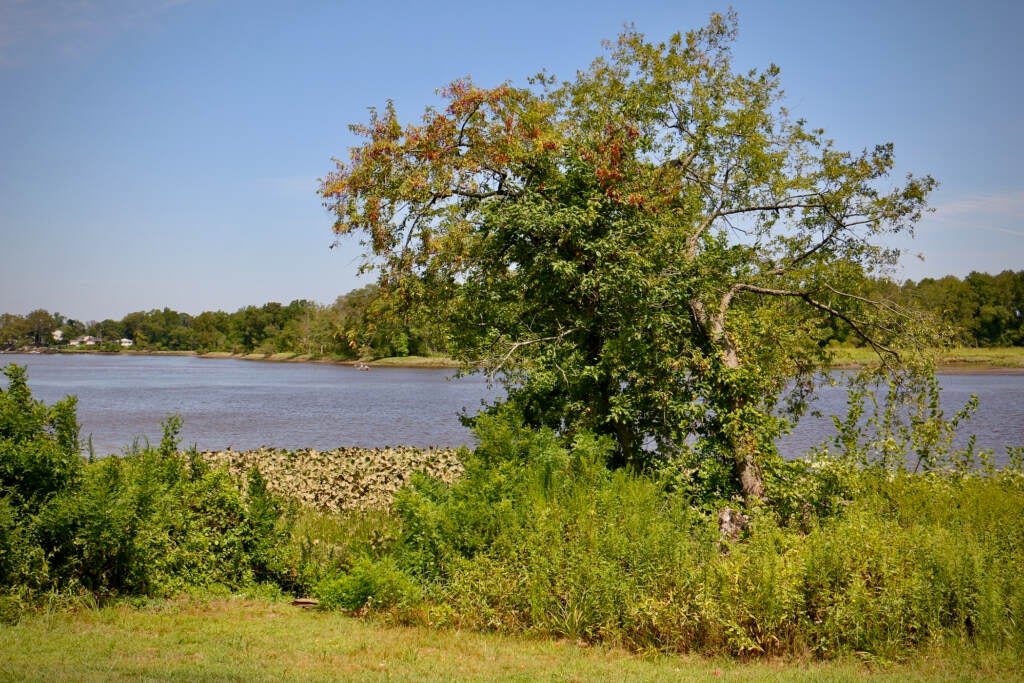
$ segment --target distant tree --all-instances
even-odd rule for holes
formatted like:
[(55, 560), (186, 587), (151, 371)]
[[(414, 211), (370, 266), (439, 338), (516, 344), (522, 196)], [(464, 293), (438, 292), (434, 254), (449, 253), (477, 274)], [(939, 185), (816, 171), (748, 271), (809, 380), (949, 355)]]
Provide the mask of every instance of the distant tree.
[[(91, 335), (104, 340), (118, 340), (127, 336), (137, 341), (143, 341), (139, 339), (135, 339), (135, 333), (137, 328), (129, 330), (128, 323), (111, 319), (106, 319), (92, 326)], [(126, 315), (125, 321), (130, 320)]]
[(59, 329), (63, 319), (59, 314), (52, 314), (44, 309), (38, 309), (31, 312), (26, 316), (25, 321), (27, 340), (30, 345), (38, 347), (48, 346), (53, 341), (52, 334), (54, 330)]
[(762, 466), (775, 457), (773, 440), (784, 427), (774, 408), (784, 393), (799, 407), (814, 373), (830, 363), (826, 343), (836, 318), (885, 357), (907, 334), (906, 318), (862, 294), (866, 278), (883, 273), (896, 262), (899, 252), (884, 245), (886, 235), (910, 231), (925, 205), (933, 179), (910, 177), (894, 190), (879, 189), (894, 163), (891, 144), (854, 154), (836, 150), (821, 130), (791, 119), (781, 106), (778, 68), (739, 73), (732, 69), (730, 45), (736, 35), (736, 17), (714, 15), (707, 27), (656, 45), (630, 29), (609, 52), (567, 84), (540, 75), (531, 89), (503, 85), (485, 90), (463, 79), (443, 90), (444, 109), (427, 108), (421, 123), (402, 125), (391, 102), (353, 130), (365, 139), (322, 183), (320, 194), (334, 214), (337, 235), (359, 234), (368, 248), (364, 269), (377, 269), (381, 288), (391, 298), (425, 306), (446, 323), (453, 351), (469, 365), (505, 378), (509, 402), (529, 425), (550, 425), (568, 435), (582, 429), (610, 435), (618, 445), (614, 465), (642, 466), (654, 456), (684, 456), (703, 466), (718, 462), (731, 470), (734, 483), (749, 499), (763, 494)]
[(84, 335), (86, 332), (86, 326), (83, 322), (73, 319), (66, 319), (61, 329), (63, 333), (63, 338), (65, 343), (74, 338)]
[(977, 343), (983, 346), (1011, 346), (1019, 340), (1020, 321), (1019, 310), (1022, 302), (1016, 298), (1016, 277), (1010, 270), (995, 276), (986, 273), (972, 272), (965, 279), (964, 284), (972, 293), (975, 306), (970, 319), (970, 328)]
[(210, 351), (229, 350), (231, 346), (229, 338), (231, 330), (231, 315), (222, 311), (206, 312), (201, 313), (193, 319), (193, 327), (195, 335), (195, 350), (204, 351)]
[(0, 316), (0, 348), (7, 350), (15, 349), (21, 346), (28, 334), (28, 326), (24, 316), (9, 313), (5, 313)]

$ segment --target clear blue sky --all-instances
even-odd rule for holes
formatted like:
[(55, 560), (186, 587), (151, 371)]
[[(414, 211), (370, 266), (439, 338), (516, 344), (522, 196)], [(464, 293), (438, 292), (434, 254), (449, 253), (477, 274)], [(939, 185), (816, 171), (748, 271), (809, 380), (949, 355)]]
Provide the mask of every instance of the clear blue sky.
[[(601, 40), (614, 38), (628, 21), (654, 40), (704, 24), (712, 11), (725, 11), (729, 4), (694, 1), (574, 2), (271, 2), (220, 0), (0, 0), (0, 311), (21, 314), (43, 307), (81, 320), (118, 319), (132, 311), (166, 307), (191, 313), (303, 298), (326, 303), (357, 285), (358, 245), (331, 250), (330, 218), (316, 197), (317, 182), (355, 141), (346, 125), (367, 119), (367, 108), (393, 98), (404, 120), (417, 119), (438, 88), (466, 74), (483, 86), (510, 80), (519, 84), (542, 68), (567, 79), (601, 53)], [(735, 0), (741, 26), (735, 61), (743, 68), (779, 64), (790, 111), (827, 130), (842, 148), (857, 150), (885, 141), (896, 143), (897, 179), (908, 171), (931, 174), (942, 183), (910, 249), (924, 253), (925, 261), (908, 257), (901, 276), (914, 278), (1024, 268), (1024, 1), (907, 2), (866, 0), (854, 2)]]

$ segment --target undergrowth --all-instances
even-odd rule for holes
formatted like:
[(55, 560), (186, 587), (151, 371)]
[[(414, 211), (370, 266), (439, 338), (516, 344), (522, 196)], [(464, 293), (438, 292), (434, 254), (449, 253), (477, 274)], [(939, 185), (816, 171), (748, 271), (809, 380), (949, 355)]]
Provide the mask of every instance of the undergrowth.
[[(820, 452), (815, 460), (770, 463), (765, 500), (748, 506), (676, 467), (644, 472), (609, 469), (610, 442), (582, 432), (569, 441), (551, 431), (526, 429), (507, 414), (483, 415), (475, 421), (479, 447), (464, 454), (464, 475), (451, 483), (416, 474), (390, 508), (331, 512), (290, 504), (270, 494), (259, 469), (239, 478), (177, 449), (178, 419), (167, 420), (162, 443), (91, 463), (79, 458), (73, 400), (48, 407), (31, 399), (21, 372), (8, 367), (9, 388), (0, 395), (0, 620), (17, 621), (24, 612), (57, 606), (88, 607), (113, 597), (166, 596), (197, 590), (252, 590), (318, 597), (320, 605), (410, 624), (552, 637), (622, 646), (638, 652), (687, 652), (738, 657), (828, 658), (851, 655), (886, 662), (938, 649), (1024, 652), (1024, 480), (1018, 458), (1002, 469), (942, 450), (936, 440), (917, 450), (921, 468), (893, 467), (889, 442), (880, 450), (846, 432), (847, 458)], [(737, 538), (721, 533), (715, 511), (725, 504), (743, 510), (748, 521)]]

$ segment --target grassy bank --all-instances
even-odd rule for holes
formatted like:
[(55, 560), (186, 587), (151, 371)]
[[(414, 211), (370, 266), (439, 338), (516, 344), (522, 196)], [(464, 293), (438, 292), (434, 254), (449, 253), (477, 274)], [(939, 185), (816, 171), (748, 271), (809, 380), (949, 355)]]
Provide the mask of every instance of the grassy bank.
[[(962, 347), (938, 352), (939, 371), (946, 373), (1024, 372), (1024, 347), (1007, 347), (973, 348)], [(224, 351), (205, 352), (201, 353), (190, 351), (153, 351), (137, 350), (99, 351), (87, 349), (61, 349), (60, 353), (71, 353), (86, 354), (91, 353), (137, 355), (172, 355), (195, 356), (205, 358), (231, 358), (256, 361), (279, 362), (304, 362), (349, 365), (355, 365), (361, 361), (332, 356), (290, 353), (236, 353)], [(445, 356), (406, 356), (375, 359), (367, 363), (372, 367), (453, 368), (460, 367), (457, 361)], [(874, 364), (878, 362), (877, 355), (869, 348), (838, 348), (835, 361), (837, 366), (847, 368)]]
[(92, 609), (45, 611), (27, 616), (16, 626), (0, 626), (0, 678), (7, 680), (248, 680), (581, 680), (654, 681), (672, 680), (781, 681), (929, 680), (1022, 680), (1016, 661), (1010, 655), (967, 653), (957, 655), (926, 653), (900, 664), (852, 659), (824, 662), (741, 662), (692, 656), (638, 655), (612, 648), (582, 647), (565, 640), (511, 638), (488, 634), (392, 626), (340, 614), (301, 610), (282, 601), (201, 598), (160, 601), (137, 607), (123, 605)]
[[(963, 348), (947, 349), (938, 352), (939, 371), (948, 373), (967, 372), (1024, 371), (1024, 347), (974, 348)], [(878, 363), (878, 356), (869, 348), (841, 348), (836, 350), (836, 364), (842, 367), (856, 367)]]
[[(247, 360), (278, 362), (303, 362), (324, 363), (344, 365), (353, 365), (364, 362), (360, 361), (331, 356), (321, 356), (305, 354), (285, 353), (264, 354), (260, 353), (240, 354), (228, 352), (210, 352), (197, 355), (204, 358), (235, 358)], [(406, 356), (375, 359), (366, 363), (375, 367), (449, 368), (457, 368), (459, 364), (450, 358), (443, 356)]]

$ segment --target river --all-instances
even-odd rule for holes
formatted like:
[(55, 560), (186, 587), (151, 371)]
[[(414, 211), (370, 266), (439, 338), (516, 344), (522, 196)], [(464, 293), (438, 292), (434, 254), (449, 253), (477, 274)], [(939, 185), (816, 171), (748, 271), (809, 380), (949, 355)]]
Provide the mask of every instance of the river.
[[(182, 445), (208, 449), (250, 449), (262, 446), (327, 449), (343, 446), (380, 447), (388, 445), (453, 446), (472, 443), (472, 435), (457, 419), (462, 411), (475, 412), (483, 402), (501, 394), (480, 376), (451, 379), (451, 369), (376, 368), (364, 373), (351, 367), (327, 364), (257, 362), (235, 359), (170, 356), (70, 354), (11, 354), (0, 356), (0, 362), (28, 366), (29, 385), (36, 398), (51, 403), (70, 393), (76, 395), (83, 443), (90, 438), (96, 455), (120, 452), (138, 438), (159, 442), (162, 422), (169, 414), (178, 413), (183, 417)], [(944, 407), (951, 416), (974, 393), (980, 397), (980, 409), (966, 431), (976, 434), (978, 447), (994, 449), (1000, 462), (1006, 445), (1024, 445), (1024, 375), (958, 374), (940, 376)], [(789, 457), (798, 456), (834, 433), (829, 419), (808, 417), (779, 442), (780, 452)], [(815, 407), (825, 415), (843, 412), (845, 395), (840, 389), (824, 388)]]

